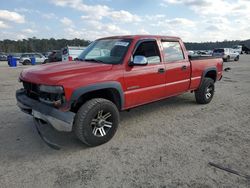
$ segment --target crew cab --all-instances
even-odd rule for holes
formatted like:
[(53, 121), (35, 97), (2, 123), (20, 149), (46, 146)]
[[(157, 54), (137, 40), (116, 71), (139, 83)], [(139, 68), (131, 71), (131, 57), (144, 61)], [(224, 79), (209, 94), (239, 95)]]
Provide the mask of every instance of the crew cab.
[(142, 105), (181, 94), (187, 92), (194, 92), (196, 100), (198, 104), (209, 104), (213, 97), (215, 88), (215, 82), (222, 78), (223, 62), (221, 58), (205, 57), (189, 57), (184, 45), (181, 39), (177, 37), (142, 35), (134, 36), (117, 36), (99, 39), (91, 43), (82, 53), (75, 62), (56, 63), (36, 66), (23, 70), (20, 75), (20, 80), (23, 84), (23, 88), (17, 90), (16, 95), (17, 103), (21, 110), (33, 116), (36, 122), (51, 125), (58, 131), (73, 131), (78, 138), (84, 143), (89, 146), (96, 146), (108, 142), (114, 135), (118, 127), (119, 121), (119, 111), (127, 110)]

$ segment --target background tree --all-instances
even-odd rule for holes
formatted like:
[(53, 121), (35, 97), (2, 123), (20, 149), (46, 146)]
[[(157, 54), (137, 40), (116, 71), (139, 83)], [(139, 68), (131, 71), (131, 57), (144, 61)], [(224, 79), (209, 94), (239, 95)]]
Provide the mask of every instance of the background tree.
[(70, 40), (64, 39), (56, 39), (52, 38), (48, 39), (38, 39), (35, 37), (31, 38), (16, 41), (12, 40), (8, 40), (8, 39), (0, 41), (0, 52), (13, 53), (35, 52), (48, 52), (54, 50), (59, 50), (68, 45), (69, 46), (86, 46), (90, 44), (90, 41), (82, 39), (74, 39)]
[[(56, 39), (52, 38), (48, 39), (38, 39), (35, 37), (31, 38), (16, 41), (12, 40), (8, 40), (8, 39), (0, 41), (0, 52), (13, 53), (35, 52), (48, 52), (54, 50), (59, 50), (68, 45), (69, 46), (86, 46), (90, 44), (90, 41), (82, 39), (78, 39), (76, 38), (71, 40), (63, 39)], [(215, 48), (229, 48), (235, 45), (245, 44), (249, 49), (250, 45), (250, 40), (241, 41), (237, 40), (231, 41), (225, 41), (227, 40), (220, 42), (206, 42), (198, 43), (186, 42), (185, 44), (187, 49), (190, 50), (212, 50)]]

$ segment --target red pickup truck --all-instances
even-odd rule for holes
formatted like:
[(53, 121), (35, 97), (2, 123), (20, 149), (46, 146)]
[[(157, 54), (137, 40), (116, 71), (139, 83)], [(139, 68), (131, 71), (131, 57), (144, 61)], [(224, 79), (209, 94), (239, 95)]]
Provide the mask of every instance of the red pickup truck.
[(119, 119), (119, 111), (126, 110), (145, 104), (181, 94), (189, 91), (194, 92), (197, 103), (202, 104), (207, 104), (212, 100), (215, 88), (214, 83), (222, 78), (223, 62), (221, 58), (203, 57), (189, 57), (181, 39), (177, 37), (142, 35), (134, 36), (118, 36), (99, 39), (91, 43), (74, 62), (54, 63), (47, 65), (39, 65), (23, 70), (20, 76), (20, 80), (23, 84), (23, 88), (16, 92), (17, 104), (23, 111), (33, 116), (36, 122), (51, 124), (57, 131), (73, 131), (82, 142), (89, 146), (96, 146), (104, 143), (110, 140), (114, 135), (118, 127)]

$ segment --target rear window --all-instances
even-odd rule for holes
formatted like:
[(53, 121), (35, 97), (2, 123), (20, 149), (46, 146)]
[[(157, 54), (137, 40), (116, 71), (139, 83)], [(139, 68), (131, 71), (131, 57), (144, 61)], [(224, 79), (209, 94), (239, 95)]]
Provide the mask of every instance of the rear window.
[(214, 53), (223, 53), (224, 51), (224, 49), (216, 49), (215, 48)]

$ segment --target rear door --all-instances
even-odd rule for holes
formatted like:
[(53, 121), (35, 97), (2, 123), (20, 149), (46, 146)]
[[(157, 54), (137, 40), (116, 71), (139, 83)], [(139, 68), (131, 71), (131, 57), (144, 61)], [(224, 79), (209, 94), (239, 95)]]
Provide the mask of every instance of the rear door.
[(165, 77), (166, 81), (166, 96), (173, 96), (184, 92), (188, 90), (190, 85), (191, 69), (190, 62), (187, 56), (183, 53), (185, 49), (185, 48), (180, 41), (176, 40), (177, 41), (169, 40), (162, 40), (161, 44), (162, 44), (163, 59), (165, 67), (166, 67)]
[(43, 63), (42, 60), (43, 60), (41, 55), (39, 54), (34, 54), (35, 59), (36, 63)]
[(132, 58), (137, 55), (145, 56), (148, 61), (148, 65), (140, 66), (128, 66), (125, 71), (124, 75), (126, 86), (125, 96), (126, 102), (125, 107), (131, 107), (151, 102), (159, 99), (164, 97), (165, 93), (165, 68), (162, 62), (158, 45), (157, 40), (149, 40), (142, 40), (138, 42), (136, 46), (132, 55)]

